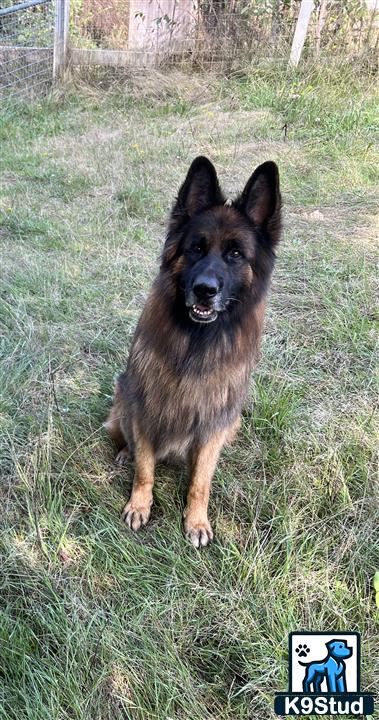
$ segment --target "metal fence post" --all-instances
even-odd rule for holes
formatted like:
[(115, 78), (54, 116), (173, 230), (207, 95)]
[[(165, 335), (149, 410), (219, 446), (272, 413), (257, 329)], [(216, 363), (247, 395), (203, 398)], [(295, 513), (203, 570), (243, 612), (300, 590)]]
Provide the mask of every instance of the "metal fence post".
[(68, 41), (69, 27), (69, 13), (70, 9), (69, 4), (69, 0), (55, 0), (55, 22), (54, 45), (53, 70), (53, 78), (55, 82), (59, 81), (62, 77), (66, 68), (67, 62)]

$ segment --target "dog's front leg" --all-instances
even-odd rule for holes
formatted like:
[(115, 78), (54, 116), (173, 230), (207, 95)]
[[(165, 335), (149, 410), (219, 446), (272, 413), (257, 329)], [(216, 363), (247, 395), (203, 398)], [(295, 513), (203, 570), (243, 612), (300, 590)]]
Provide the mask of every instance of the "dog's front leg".
[(336, 676), (334, 672), (330, 672), (326, 674), (327, 686), (327, 691), (331, 693), (336, 693), (337, 691), (337, 687)]
[(135, 425), (133, 426), (135, 463), (135, 472), (131, 496), (129, 501), (125, 506), (122, 513), (122, 518), (125, 522), (132, 530), (137, 531), (148, 522), (153, 501), (153, 493), (155, 462), (155, 455), (151, 444)]
[(347, 692), (344, 674), (337, 678), (337, 690), (339, 693), (343, 693)]
[(207, 516), (209, 498), (211, 483), (219, 456), (227, 436), (227, 430), (222, 430), (214, 435), (207, 443), (200, 447), (192, 454), (190, 471), (191, 475), (186, 508), (184, 512), (184, 527), (186, 535), (191, 541), (196, 548), (207, 545), (213, 538), (213, 532)]

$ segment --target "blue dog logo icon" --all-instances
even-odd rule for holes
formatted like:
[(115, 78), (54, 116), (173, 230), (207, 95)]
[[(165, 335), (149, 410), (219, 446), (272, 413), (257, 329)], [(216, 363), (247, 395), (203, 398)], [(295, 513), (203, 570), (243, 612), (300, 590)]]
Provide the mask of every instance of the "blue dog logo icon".
[(348, 646), (346, 640), (333, 639), (325, 644), (328, 652), (326, 658), (320, 661), (305, 662), (298, 660), (299, 664), (306, 668), (303, 683), (303, 693), (321, 693), (321, 686), (324, 679), (326, 680), (328, 693), (347, 693), (346, 680), (346, 666), (344, 660), (352, 656), (352, 648)]
[(288, 691), (276, 692), (274, 708), (277, 715), (302, 717), (317, 716), (343, 716), (360, 717), (374, 714), (374, 696), (360, 690), (360, 661), (361, 653), (360, 634), (355, 631), (314, 631), (301, 630), (291, 632), (288, 639)]

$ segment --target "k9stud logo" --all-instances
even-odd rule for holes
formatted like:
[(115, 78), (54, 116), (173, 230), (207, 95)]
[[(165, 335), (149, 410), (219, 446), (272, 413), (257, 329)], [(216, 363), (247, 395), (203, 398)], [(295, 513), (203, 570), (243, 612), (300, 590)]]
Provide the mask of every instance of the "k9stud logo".
[(339, 715), (355, 717), (373, 713), (373, 696), (360, 692), (360, 634), (353, 632), (336, 632), (315, 633), (311, 632), (294, 632), (289, 634), (289, 693), (277, 693), (275, 700), (275, 712), (280, 715), (311, 716)]

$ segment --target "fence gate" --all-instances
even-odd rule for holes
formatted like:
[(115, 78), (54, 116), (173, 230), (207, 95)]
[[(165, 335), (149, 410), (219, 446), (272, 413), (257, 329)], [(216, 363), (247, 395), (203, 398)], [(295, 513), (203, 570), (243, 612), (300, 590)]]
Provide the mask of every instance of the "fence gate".
[(54, 34), (56, 10), (54, 0), (28, 0), (14, 4), (14, 0), (1, 0), (0, 5), (0, 98), (4, 98), (8, 94), (34, 94), (50, 88), (53, 80), (54, 41)]

